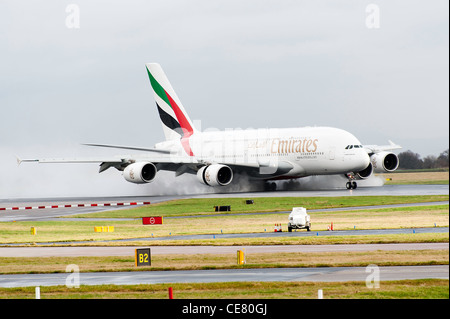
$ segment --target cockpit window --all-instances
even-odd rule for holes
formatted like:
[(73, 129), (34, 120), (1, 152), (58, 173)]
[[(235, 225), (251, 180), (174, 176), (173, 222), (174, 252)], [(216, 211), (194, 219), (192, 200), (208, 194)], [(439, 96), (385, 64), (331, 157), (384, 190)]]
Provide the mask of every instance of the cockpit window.
[(361, 145), (348, 145), (344, 148), (346, 149), (361, 148), (363, 148), (363, 146)]

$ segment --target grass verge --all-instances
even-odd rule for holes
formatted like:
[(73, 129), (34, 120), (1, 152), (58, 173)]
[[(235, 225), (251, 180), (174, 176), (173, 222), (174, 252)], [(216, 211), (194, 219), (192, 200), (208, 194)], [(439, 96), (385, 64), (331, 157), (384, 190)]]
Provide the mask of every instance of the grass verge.
[[(63, 286), (51, 287), (41, 287), (41, 299), (48, 299), (168, 299), (168, 287), (173, 287), (174, 299), (271, 299), (275, 298), (282, 299), (316, 299), (318, 288), (323, 290), (324, 299), (449, 299), (449, 280), (427, 279), (424, 280), (382, 281), (378, 289), (368, 289), (364, 282), (254, 282), (208, 283), (161, 284), (143, 285), (122, 285), (80, 286), (80, 288), (68, 288)], [(35, 295), (34, 286), (24, 288), (0, 288), (0, 299), (33, 299)]]
[(413, 171), (398, 171), (391, 173), (385, 173), (378, 175), (385, 179), (385, 185), (443, 185), (449, 185), (449, 174), (448, 169), (445, 171), (432, 171), (434, 170), (420, 171), (415, 170)]
[[(65, 272), (67, 265), (76, 264), (82, 272), (140, 271), (145, 270), (193, 270), (216, 269), (249, 268), (323, 267), (364, 267), (370, 264), (382, 266), (444, 265), (449, 263), (448, 250), (430, 250), (408, 251), (380, 251), (346, 252), (288, 253), (258, 253), (246, 254), (246, 262), (245, 266), (237, 265), (236, 254), (206, 254), (186, 255), (176, 254), (152, 256), (152, 266), (135, 268), (133, 256), (111, 257), (23, 257), (0, 257), (0, 274), (49, 273)], [(133, 253), (132, 248), (129, 253)]]
[[(449, 195), (422, 195), (420, 196), (358, 196), (328, 197), (271, 197), (254, 199), (254, 204), (247, 205), (244, 198), (196, 198), (175, 200), (134, 208), (128, 209), (71, 216), (69, 217), (90, 218), (138, 218), (150, 216), (165, 216), (163, 217), (176, 216), (201, 215), (207, 214), (224, 215), (232, 213), (276, 212), (283, 211), (291, 211), (292, 207), (296, 207), (300, 206), (305, 207), (309, 210), (313, 209), (336, 208), (396, 204), (417, 203), (439, 201), (449, 201)], [(214, 206), (231, 206), (232, 212), (226, 212), (214, 213)]]
[[(197, 241), (155, 241), (159, 237), (182, 235), (211, 234), (211, 239), (203, 240), (208, 244), (240, 244), (244, 243), (265, 244), (277, 244), (321, 242), (319, 238), (305, 238), (277, 239), (284, 234), (280, 234), (275, 238), (255, 238), (221, 239), (213, 240), (214, 235), (234, 233), (258, 233), (273, 232), (274, 224), (281, 224), (286, 232), (287, 213), (273, 213), (275, 214), (214, 215), (199, 217), (166, 218), (163, 225), (143, 226), (141, 220), (88, 221), (81, 219), (74, 221), (68, 221), (63, 218), (59, 221), (13, 222), (0, 222), (0, 243), (34, 243), (57, 242), (61, 244), (74, 241), (85, 241), (100, 245), (129, 245), (133, 243), (124, 244), (115, 242), (103, 243), (99, 242), (105, 240), (134, 239), (148, 244), (150, 241), (139, 239), (153, 237), (152, 244), (165, 245), (173, 244), (178, 245), (186, 243), (195, 244), (202, 244)], [(312, 233), (325, 230), (332, 222), (335, 230), (407, 228), (421, 227), (449, 226), (449, 205), (439, 205), (437, 206), (407, 207), (383, 209), (372, 209), (353, 211), (319, 212), (310, 212), (312, 225)], [(94, 226), (114, 226), (114, 232), (108, 233), (94, 233)], [(392, 239), (400, 239), (409, 242), (423, 237), (394, 237)], [(30, 231), (31, 227), (37, 227), (37, 235), (31, 235)], [(429, 237), (424, 238), (425, 242), (429, 242)], [(341, 236), (339, 240), (348, 240)]]

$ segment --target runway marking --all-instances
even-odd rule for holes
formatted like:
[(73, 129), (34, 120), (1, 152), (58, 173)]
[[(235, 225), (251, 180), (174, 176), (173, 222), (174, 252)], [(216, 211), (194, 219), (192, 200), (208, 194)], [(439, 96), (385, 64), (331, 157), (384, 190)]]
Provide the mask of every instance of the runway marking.
[(46, 209), (65, 208), (69, 208), (92, 207), (103, 207), (126, 206), (145, 205), (149, 205), (152, 203), (148, 201), (141, 202), (128, 202), (106, 203), (92, 203), (88, 204), (84, 203), (74, 204), (62, 204), (56, 205), (36, 206), (32, 206), (16, 207), (18, 206), (10, 207), (0, 207), (0, 211), (5, 211), (28, 210)]

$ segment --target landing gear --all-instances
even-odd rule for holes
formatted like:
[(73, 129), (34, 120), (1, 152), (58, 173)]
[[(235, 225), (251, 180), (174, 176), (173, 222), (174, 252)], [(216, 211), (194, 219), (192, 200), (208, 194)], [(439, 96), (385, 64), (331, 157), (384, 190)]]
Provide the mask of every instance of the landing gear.
[(346, 183), (346, 188), (350, 190), (351, 189), (356, 189), (357, 187), (357, 183), (355, 181), (351, 181), (350, 183), (350, 181)]
[(276, 191), (277, 187), (277, 184), (274, 182), (266, 182), (265, 181), (264, 186), (265, 191)]
[(349, 190), (358, 188), (357, 187), (357, 183), (355, 181), (355, 176), (353, 174), (349, 173), (344, 175), (348, 178), (348, 182), (346, 184), (346, 188)]

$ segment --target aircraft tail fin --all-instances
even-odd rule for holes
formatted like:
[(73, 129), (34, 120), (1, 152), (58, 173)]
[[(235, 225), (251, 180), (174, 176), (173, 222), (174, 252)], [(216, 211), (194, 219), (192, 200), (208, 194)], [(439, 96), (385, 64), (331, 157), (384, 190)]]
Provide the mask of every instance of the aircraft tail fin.
[(189, 146), (188, 140), (196, 131), (189, 117), (180, 100), (176, 94), (163, 70), (159, 64), (155, 63), (146, 63), (146, 68), (154, 94), (155, 100), (162, 124), (166, 140), (181, 139), (182, 144), (188, 155), (193, 156), (192, 151)]

